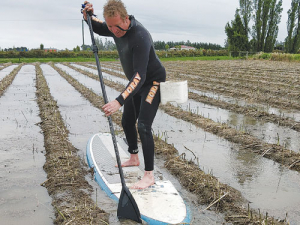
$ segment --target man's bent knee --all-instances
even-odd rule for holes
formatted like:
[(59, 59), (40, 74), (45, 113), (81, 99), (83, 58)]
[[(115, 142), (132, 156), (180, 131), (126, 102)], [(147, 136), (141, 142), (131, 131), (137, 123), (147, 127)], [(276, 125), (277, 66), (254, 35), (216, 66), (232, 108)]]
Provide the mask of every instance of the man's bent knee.
[(138, 131), (141, 138), (145, 138), (146, 137), (150, 134), (151, 134), (151, 126), (149, 126), (141, 122), (139, 122), (138, 125)]

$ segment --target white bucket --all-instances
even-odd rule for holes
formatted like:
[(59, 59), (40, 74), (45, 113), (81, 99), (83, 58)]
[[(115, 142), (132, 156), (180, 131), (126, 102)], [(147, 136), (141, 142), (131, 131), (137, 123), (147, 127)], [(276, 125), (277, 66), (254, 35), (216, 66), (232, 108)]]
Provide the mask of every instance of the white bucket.
[(161, 82), (160, 85), (161, 103), (164, 104), (168, 103), (169, 102), (175, 102), (180, 104), (186, 102), (188, 99), (188, 87), (187, 80), (183, 81), (171, 81)]

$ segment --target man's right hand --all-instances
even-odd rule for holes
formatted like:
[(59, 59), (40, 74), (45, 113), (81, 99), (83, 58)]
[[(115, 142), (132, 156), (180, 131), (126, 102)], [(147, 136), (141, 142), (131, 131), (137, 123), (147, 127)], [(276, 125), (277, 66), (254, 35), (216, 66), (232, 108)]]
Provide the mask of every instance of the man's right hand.
[(94, 13), (93, 5), (87, 1), (84, 2), (85, 6), (85, 7), (82, 11), (84, 19), (87, 20), (87, 14), (86, 13), (91, 11), (91, 14), (95, 14)]

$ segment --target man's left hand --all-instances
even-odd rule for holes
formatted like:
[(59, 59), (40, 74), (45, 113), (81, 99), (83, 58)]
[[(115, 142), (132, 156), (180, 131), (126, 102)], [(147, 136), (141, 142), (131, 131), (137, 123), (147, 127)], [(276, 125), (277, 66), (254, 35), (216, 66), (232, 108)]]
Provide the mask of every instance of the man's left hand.
[(116, 100), (114, 100), (104, 105), (102, 108), (104, 111), (106, 116), (110, 116), (111, 115), (118, 110), (119, 110), (120, 106), (121, 107), (120, 103)]

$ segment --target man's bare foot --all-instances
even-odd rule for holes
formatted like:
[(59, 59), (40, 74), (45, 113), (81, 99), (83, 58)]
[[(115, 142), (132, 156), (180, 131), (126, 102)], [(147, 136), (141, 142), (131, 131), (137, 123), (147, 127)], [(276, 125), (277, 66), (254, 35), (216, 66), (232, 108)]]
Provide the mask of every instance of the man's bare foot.
[(154, 174), (153, 176), (153, 171), (145, 171), (144, 176), (143, 178), (132, 186), (129, 188), (134, 189), (144, 189), (154, 184), (155, 183)]
[[(140, 163), (139, 159), (138, 154), (130, 154), (130, 156), (129, 160), (126, 161), (121, 164), (122, 168), (123, 167), (139, 166), (140, 164)], [(118, 167), (118, 165), (115, 166)]]

